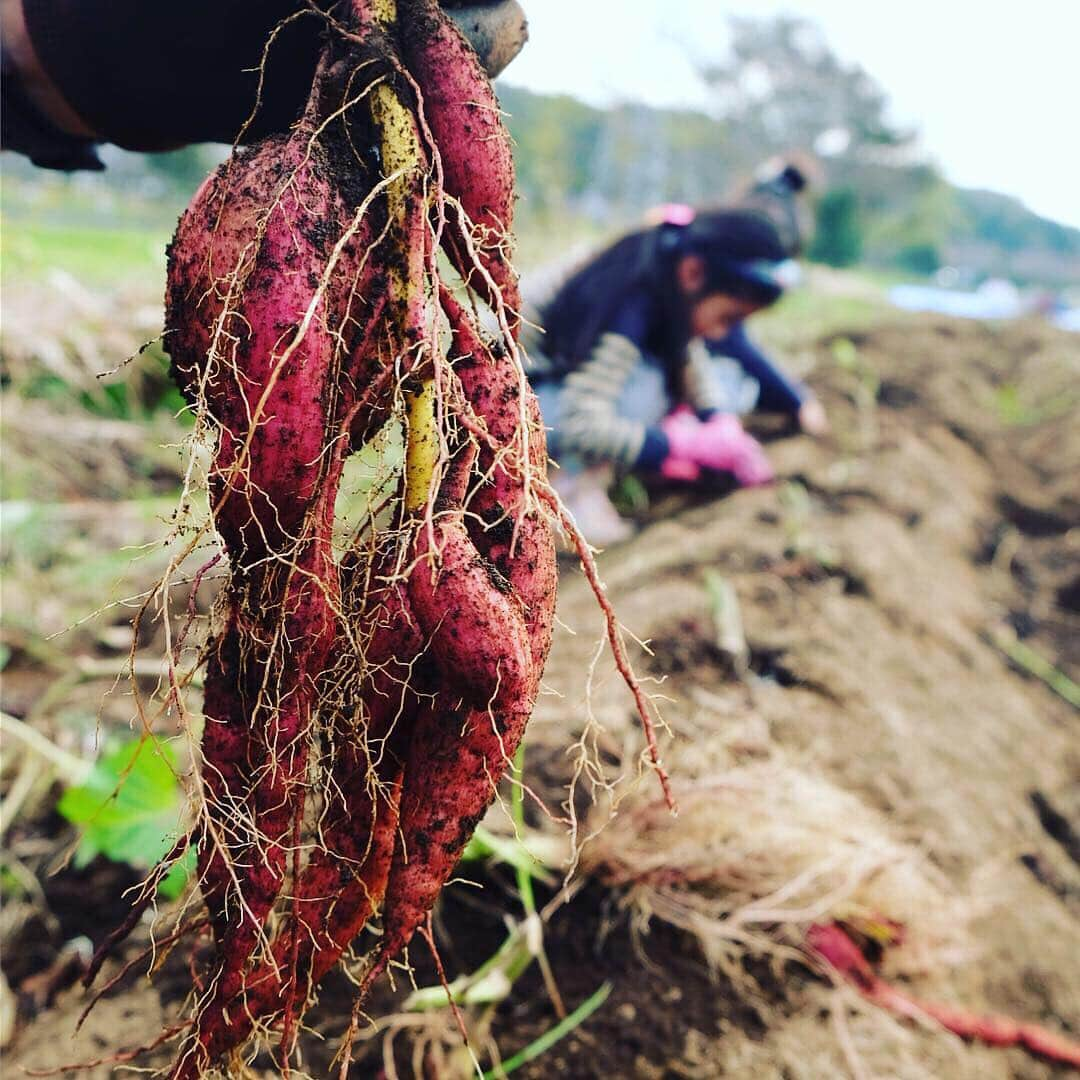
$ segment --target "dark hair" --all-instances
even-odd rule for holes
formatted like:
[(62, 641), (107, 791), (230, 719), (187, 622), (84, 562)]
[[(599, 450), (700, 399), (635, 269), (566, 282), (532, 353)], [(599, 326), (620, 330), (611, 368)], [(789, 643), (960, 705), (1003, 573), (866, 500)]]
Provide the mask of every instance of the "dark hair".
[(809, 186), (809, 179), (805, 171), (794, 163), (784, 163), (781, 169), (760, 175), (737, 203), (742, 209), (755, 211), (773, 223), (789, 256), (796, 256), (803, 249), (805, 236), (809, 230), (809, 223), (805, 218), (805, 209), (798, 197)]
[(587, 355), (622, 301), (635, 292), (644, 293), (658, 308), (664, 339), (656, 343), (667, 359), (674, 360), (689, 340), (689, 311), (694, 298), (685, 297), (676, 280), (676, 267), (686, 255), (699, 255), (705, 263), (705, 283), (698, 296), (722, 292), (766, 306), (781, 296), (782, 286), (768, 274), (768, 264), (782, 261), (787, 255), (774, 225), (754, 211), (721, 210), (699, 212), (688, 225), (665, 224), (628, 234), (598, 254), (563, 285), (541, 313), (549, 350), (555, 356), (574, 361)]

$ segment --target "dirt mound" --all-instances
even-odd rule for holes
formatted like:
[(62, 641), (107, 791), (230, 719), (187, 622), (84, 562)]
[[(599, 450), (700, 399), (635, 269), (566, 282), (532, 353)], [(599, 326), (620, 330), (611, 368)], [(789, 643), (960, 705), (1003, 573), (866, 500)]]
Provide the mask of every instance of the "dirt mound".
[[(860, 903), (867, 888), (881, 914), (908, 923), (908, 939), (889, 961), (917, 993), (1077, 1030), (1080, 1026), (1080, 874), (1066, 838), (1075, 835), (1080, 769), (1075, 710), (1002, 653), (1018, 640), (1075, 679), (1079, 636), (1075, 599), (1080, 511), (1080, 436), (1076, 340), (1036, 325), (992, 326), (908, 317), (868, 333), (818, 342), (811, 379), (831, 412), (835, 437), (818, 445), (800, 437), (773, 443), (782, 486), (680, 509), (670, 500), (632, 543), (605, 555), (602, 570), (622, 621), (650, 643), (672, 733), (666, 759), (689, 812), (652, 835), (635, 813), (656, 798), (649, 775), (585, 856), (585, 864), (619, 882), (666, 866), (670, 880), (661, 888), (628, 887), (623, 899), (642, 925), (673, 917), (704, 942), (741, 940), (728, 921), (740, 903), (733, 875), (759, 876), (743, 890), (763, 896), (779, 883), (759, 864), (763, 823), (720, 793), (703, 801), (692, 794), (700, 784), (743, 785), (743, 799), (791, 827), (807, 827), (797, 846), (809, 864), (842, 835), (848, 819), (869, 853), (893, 843), (927, 864), (882, 892), (880, 872), (843, 894), (842, 903)], [(825, 1076), (853, 1069), (852, 1052), (871, 1076), (1040, 1076), (1052, 1071), (1019, 1053), (970, 1048), (936, 1032), (906, 1030), (862, 1012), (845, 1041), (821, 1016), (822, 988), (788, 986), (765, 1007), (768, 1034), (728, 1030), (710, 1049), (702, 1069), (660, 1075), (762, 1075)], [(595, 621), (580, 581), (564, 583), (560, 615), (579, 634), (560, 638), (545, 681), (559, 695), (541, 699), (531, 743), (559, 747), (591, 709), (603, 754), (625, 763), (634, 740), (630, 711), (604, 661), (597, 666), (591, 699), (582, 698), (582, 673), (592, 661)], [(741, 613), (749, 672), (740, 680), (717, 645), (716, 574), (733, 586)], [(724, 862), (702, 878), (701, 850)], [(747, 835), (715, 840), (725, 821)], [(803, 898), (828, 896), (826, 882), (817, 882)], [(903, 859), (897, 848), (881, 865), (894, 871)], [(562, 752), (552, 749), (547, 767), (557, 773)], [(846, 810), (825, 806), (841, 796), (852, 801)], [(773, 863), (783, 838), (770, 834)], [(684, 1052), (700, 1060), (701, 1040)], [(755, 931), (775, 933), (765, 918)]]
[[(529, 738), (529, 781), (556, 814), (573, 776), (582, 836), (607, 825), (580, 853), (585, 886), (552, 917), (544, 937), (556, 984), (571, 1009), (607, 980), (612, 994), (591, 1019), (517, 1076), (606, 1077), (1048, 1077), (1065, 1073), (1017, 1051), (968, 1046), (932, 1027), (898, 1024), (797, 961), (803, 929), (816, 919), (861, 917), (903, 921), (904, 943), (885, 952), (885, 972), (919, 996), (1012, 1015), (1080, 1035), (1080, 862), (1080, 761), (1076, 709), (1025, 668), (1040, 656), (1049, 674), (1079, 675), (1080, 413), (1076, 338), (1036, 324), (997, 326), (898, 316), (894, 323), (813, 343), (811, 381), (828, 406), (835, 433), (826, 441), (779, 438), (771, 446), (780, 486), (711, 500), (670, 494), (655, 501), (637, 538), (600, 559), (609, 593), (625, 625), (651, 644), (637, 666), (652, 675), (671, 731), (664, 754), (685, 812), (673, 821), (658, 813), (658, 786), (646, 769), (637, 779), (641, 741), (630, 701), (605, 655), (597, 661), (598, 617), (587, 586), (574, 571), (564, 574), (557, 641)], [(484, 891), (454, 886), (440, 906), (448, 974), (474, 970), (502, 942), (513, 874), (486, 870)], [(491, 1032), (506, 1058), (557, 1020), (535, 964), (496, 1012)], [(23, 1035), (12, 1056), (30, 1066), (79, 1057), (78, 1048), (54, 1043), (80, 1005), (72, 994)], [(368, 1042), (354, 1075), (430, 1075), (433, 1058), (411, 1056), (422, 1022), (403, 1023), (387, 1059), (383, 1039)], [(308, 1066), (325, 1076), (351, 1000), (344, 978), (324, 994)], [(157, 1017), (157, 991), (132, 987), (121, 1001), (153, 996), (138, 1015)], [(406, 988), (371, 1003), (374, 1016), (390, 1012)], [(430, 963), (414, 949), (417, 982), (433, 982)], [(530, 806), (531, 824), (554, 833), (559, 828)], [(149, 1029), (124, 1033), (129, 1044), (154, 1035)], [(732, 645), (732, 627), (741, 627), (746, 653)], [(432, 1020), (453, 1043), (450, 1021)]]

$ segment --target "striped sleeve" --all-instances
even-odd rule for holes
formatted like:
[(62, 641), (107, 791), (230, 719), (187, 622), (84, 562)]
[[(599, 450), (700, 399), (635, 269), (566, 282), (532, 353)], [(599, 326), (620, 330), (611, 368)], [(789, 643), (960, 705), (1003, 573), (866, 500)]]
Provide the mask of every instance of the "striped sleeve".
[(601, 336), (586, 362), (565, 377), (563, 393), (563, 419), (560, 432), (560, 443), (589, 462), (611, 462), (620, 468), (655, 467), (666, 457), (668, 450), (666, 438), (659, 430), (619, 415), (617, 405), (625, 386), (642, 360), (641, 350), (629, 337), (609, 331)]

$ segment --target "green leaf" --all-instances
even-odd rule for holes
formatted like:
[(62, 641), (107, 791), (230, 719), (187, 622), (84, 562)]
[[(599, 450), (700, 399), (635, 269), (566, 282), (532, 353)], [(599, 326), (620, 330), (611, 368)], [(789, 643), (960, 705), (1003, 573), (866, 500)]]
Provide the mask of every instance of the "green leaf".
[[(175, 842), (180, 825), (184, 802), (176, 774), (175, 755), (166, 743), (149, 738), (143, 740), (130, 740), (106, 753), (99, 759), (85, 782), (67, 789), (56, 807), (67, 820), (84, 830), (75, 858), (76, 866), (84, 866), (100, 853), (113, 861), (124, 862), (139, 869), (148, 869), (166, 855)], [(190, 854), (174, 864), (159, 886), (164, 896), (170, 897), (179, 894), (192, 867)]]
[(189, 847), (180, 858), (176, 860), (158, 885), (158, 892), (165, 898), (171, 900), (179, 896), (183, 890), (189, 878), (196, 868), (196, 853), (194, 847)]

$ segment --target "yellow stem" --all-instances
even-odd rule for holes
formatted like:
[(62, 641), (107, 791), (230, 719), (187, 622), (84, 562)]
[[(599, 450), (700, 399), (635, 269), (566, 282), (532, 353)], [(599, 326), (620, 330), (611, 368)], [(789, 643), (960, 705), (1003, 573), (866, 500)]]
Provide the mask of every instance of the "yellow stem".
[[(371, 103), (372, 117), (381, 132), (381, 153), (384, 175), (398, 177), (387, 188), (389, 213), (403, 242), (411, 240), (407, 226), (410, 194), (415, 194), (415, 178), (423, 163), (423, 153), (412, 115), (399, 98), (393, 86), (384, 82), (374, 88)], [(405, 507), (411, 513), (422, 509), (428, 500), (440, 453), (434, 384), (426, 379), (420, 390), (409, 395), (405, 474)], [(389, 292), (402, 313), (409, 311), (409, 289), (426, 287), (423, 280), (416, 280), (406, 269), (412, 261), (407, 256), (403, 263), (392, 262), (389, 273)], [(384, 29), (391, 29), (397, 19), (397, 0), (377, 0), (372, 6), (373, 13)]]
[(428, 499), (433, 477), (440, 456), (440, 442), (436, 419), (436, 396), (433, 381), (427, 379), (419, 391), (411, 394), (409, 398), (405, 467), (405, 508), (410, 514), (423, 508)]

